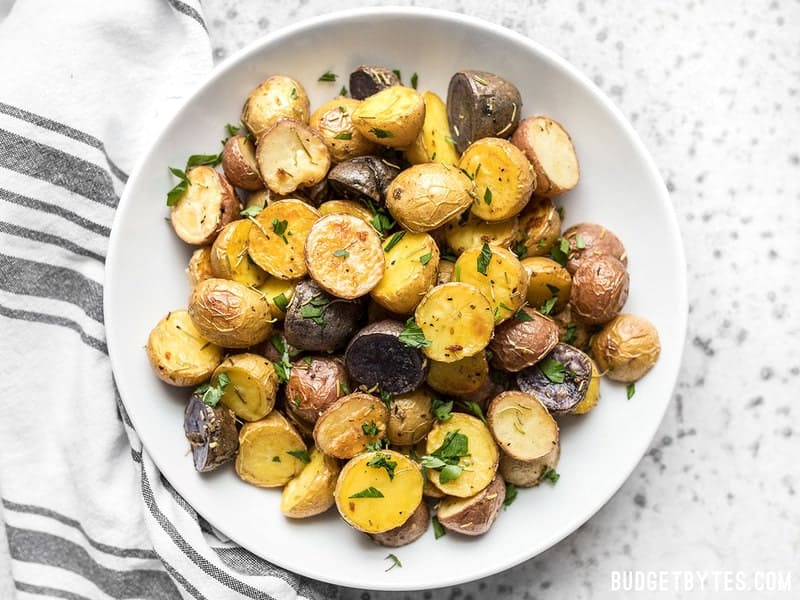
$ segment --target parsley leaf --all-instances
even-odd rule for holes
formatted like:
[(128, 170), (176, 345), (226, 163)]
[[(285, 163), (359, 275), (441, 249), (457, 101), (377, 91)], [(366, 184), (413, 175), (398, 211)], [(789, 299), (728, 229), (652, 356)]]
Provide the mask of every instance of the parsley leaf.
[(228, 123), (230, 124), (226, 124), (225, 128), (227, 132), (229, 137), (231, 137), (237, 134), (240, 129), (240, 125), (238, 124), (232, 124)]
[(477, 259), (477, 268), (478, 272), (486, 276), (488, 267), (490, 263), (492, 256), (492, 252), (490, 247), (488, 243), (484, 243), (481, 251)]
[(444, 401), (434, 396), (432, 403), (432, 411), (437, 420), (442, 421), (450, 420), (453, 406), (453, 401)]
[(458, 458), (469, 455), (468, 444), (468, 440), (467, 436), (459, 432), (459, 430), (447, 432), (444, 440), (439, 448), (432, 452), (432, 456), (442, 459), (446, 462), (451, 463), (451, 461), (458, 462)]
[(169, 191), (167, 195), (167, 206), (175, 206), (188, 188), (190, 182), (185, 172), (179, 169), (173, 167), (169, 167), (169, 171), (175, 176), (179, 178), (180, 182)]
[(224, 394), (225, 389), (230, 383), (229, 375), (223, 372), (216, 379), (216, 385), (205, 384), (197, 388), (194, 392), (195, 395), (202, 395), (202, 401), (209, 406), (214, 407), (218, 404)]
[(553, 383), (564, 383), (566, 371), (564, 364), (557, 360), (551, 357), (547, 357), (539, 363), (539, 367), (544, 376)]
[(327, 306), (330, 302), (326, 297), (320, 296), (315, 296), (308, 301), (308, 302), (301, 306), (301, 317), (312, 320), (317, 325), (321, 327), (325, 326), (324, 315)]
[(449, 465), (444, 466), (439, 473), (439, 481), (441, 484), (445, 484), (459, 477), (463, 473), (463, 468), (458, 465), (447, 464)]
[(282, 383), (288, 381), (292, 365), (291, 362), (287, 346), (283, 339), (277, 334), (271, 337), (270, 341), (273, 346), (281, 355), (280, 360), (273, 363), (279, 382)]
[(410, 78), (411, 85), (413, 89), (417, 89), (418, 81), (418, 75), (415, 71)]
[(407, 321), (403, 330), (398, 337), (400, 342), (412, 348), (423, 348), (431, 345), (431, 341), (426, 339), (419, 325), (415, 322), (414, 317), (410, 317)]
[(461, 272), (460, 265), (455, 265), (454, 272), (454, 278), (456, 282), (460, 282), (461, 280)]
[(544, 315), (549, 315), (558, 300), (558, 296), (554, 296), (549, 299), (539, 308), (539, 312)]
[(298, 96), (296, 88), (293, 87), (290, 93), (290, 98), (293, 100), (297, 100)]
[(543, 473), (541, 479), (544, 480), (548, 480), (553, 486), (557, 483), (560, 478), (560, 474), (554, 469), (548, 466)]
[(565, 333), (563, 341), (564, 343), (571, 344), (575, 340), (576, 336), (576, 323), (567, 323)]
[(434, 515), (432, 518), (432, 522), (435, 539), (438, 539), (446, 534), (446, 530), (441, 524), (437, 516)]
[(288, 225), (288, 220), (279, 220), (275, 217), (272, 222), (272, 228), (275, 233), (283, 239), (284, 243), (288, 245), (288, 240), (286, 236), (286, 232)]
[(351, 499), (356, 498), (383, 498), (384, 496), (381, 491), (374, 487), (371, 486), (363, 490), (348, 497)]
[(580, 234), (576, 234), (575, 239), (576, 247), (579, 249), (584, 249), (586, 248), (586, 244), (584, 239), (583, 238)]
[(505, 498), (503, 502), (504, 510), (506, 509), (516, 500), (518, 493), (517, 487), (514, 484), (506, 482), (506, 491)]
[(350, 255), (349, 251), (343, 248), (344, 249), (339, 249), (335, 251), (333, 253), (335, 257), (337, 257), (348, 258)]
[(520, 240), (515, 243), (512, 250), (517, 256), (517, 257), (521, 259), (526, 257), (528, 252), (527, 246), (523, 240)]
[(371, 460), (367, 462), (367, 466), (378, 468), (384, 468), (389, 476), (390, 480), (393, 480), (395, 474), (394, 471), (397, 465), (396, 461), (391, 460), (389, 455), (377, 453)]
[(285, 313), (289, 302), (284, 293), (280, 294), (272, 298), (274, 304), (278, 307), (280, 311)]
[(550, 251), (551, 257), (562, 266), (566, 266), (569, 249), (569, 242), (563, 238), (558, 238), (555, 246)]
[(373, 420), (369, 423), (363, 422), (361, 428), (365, 435), (370, 436), (377, 436), (380, 432), (379, 428)]
[(419, 260), (422, 265), (427, 265), (430, 261), (432, 257), (432, 253), (428, 252), (420, 257)]
[(385, 246), (384, 248), (384, 252), (387, 253), (405, 236), (406, 231), (402, 230), (394, 234), (393, 235)]
[(346, 86), (342, 86), (342, 87), (339, 92), (339, 96), (341, 96), (346, 97), (348, 94), (348, 90)]
[(626, 395), (628, 400), (630, 400), (635, 394), (635, 383), (628, 383), (626, 387)]
[(328, 69), (326, 72), (321, 75), (318, 79), (319, 82), (335, 82), (338, 76)]
[(514, 316), (518, 321), (523, 322), (529, 322), (534, 320), (525, 310), (521, 309), (516, 312)]
[(240, 216), (247, 217), (254, 217), (258, 215), (263, 209), (263, 208), (256, 205), (251, 205), (240, 212)]
[(203, 155), (191, 155), (187, 160), (186, 169), (197, 166), (217, 166), (222, 161), (222, 155), (221, 154)]
[(485, 191), (483, 199), (484, 199), (484, 201), (487, 205), (491, 205), (492, 201), (492, 192), (491, 190), (488, 186)]
[[(456, 142), (451, 136), (447, 135), (444, 138), (445, 140), (454, 146), (457, 146)], [(474, 179), (474, 177), (462, 169), (467, 176), (471, 178), (469, 179)]]
[(278, 456), (273, 456), (272, 461), (272, 462), (276, 462), (280, 463), (281, 461), (280, 457)]
[(333, 139), (340, 140), (351, 140), (352, 138), (352, 133), (350, 132), (341, 132), (337, 134), (336, 134)]
[(374, 134), (376, 138), (380, 139), (391, 138), (395, 135), (390, 131), (374, 127), (370, 129), (369, 128), (369, 132)]
[(287, 454), (291, 455), (306, 464), (310, 464), (310, 456), (307, 450), (302, 450), (287, 451)]
[(387, 440), (381, 439), (376, 439), (368, 444), (367, 443), (365, 447), (367, 451), (378, 451), (384, 449), (385, 441)]
[(384, 571), (388, 571), (396, 567), (401, 567), (402, 569), (402, 564), (398, 558), (393, 554), (389, 554), (386, 558), (387, 560), (391, 560), (393, 564)]
[(478, 403), (470, 401), (461, 401), (461, 403), (469, 413), (480, 419), (484, 424), (488, 424), (485, 416), (481, 407)]

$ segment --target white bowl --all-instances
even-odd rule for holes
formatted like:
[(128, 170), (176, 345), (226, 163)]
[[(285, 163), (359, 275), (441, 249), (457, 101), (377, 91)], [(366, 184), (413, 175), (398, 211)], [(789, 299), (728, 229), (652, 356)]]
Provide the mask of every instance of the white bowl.
[[(391, 8), (348, 11), (306, 21), (258, 40), (217, 68), (190, 97), (157, 138), (129, 180), (117, 212), (108, 252), (105, 300), (107, 340), (118, 387), (127, 410), (148, 452), (173, 486), (216, 528), (254, 553), (295, 572), (335, 584), (378, 590), (410, 590), (454, 585), (502, 571), (544, 551), (583, 524), (618, 490), (646, 451), (668, 404), (679, 368), (687, 317), (685, 263), (675, 216), (658, 171), (633, 129), (604, 95), (589, 80), (561, 58), (527, 38), (493, 24), (452, 13), (431, 10)], [(153, 376), (143, 348), (150, 330), (167, 311), (186, 306), (189, 290), (184, 271), (191, 249), (177, 239), (167, 222), (166, 193), (174, 184), (166, 166), (181, 166), (189, 154), (217, 152), (225, 123), (237, 122), (246, 94), (270, 74), (286, 73), (306, 85), (313, 107), (334, 96), (353, 68), (364, 63), (400, 68), (406, 81), (417, 71), (420, 90), (431, 89), (444, 97), (451, 74), (460, 69), (481, 69), (501, 74), (519, 86), (524, 103), (523, 116), (543, 113), (563, 123), (572, 136), (581, 162), (581, 184), (563, 199), (567, 224), (583, 221), (600, 222), (619, 235), (628, 250), (632, 289), (625, 311), (646, 316), (660, 331), (663, 352), (657, 366), (636, 386), (636, 395), (628, 402), (624, 387), (604, 380), (600, 405), (586, 417), (561, 419), (562, 447), (559, 483), (523, 491), (487, 534), (474, 540), (451, 534), (436, 541), (431, 531), (413, 544), (393, 551), (377, 546), (342, 522), (334, 509), (321, 518), (297, 521), (284, 518), (279, 511), (279, 491), (258, 489), (239, 480), (231, 467), (206, 476), (194, 471), (182, 428), (182, 410), (190, 390), (167, 387)], [(336, 83), (318, 83), (318, 76), (329, 69), (340, 76)], [(403, 566), (386, 572), (389, 551), (399, 556)]]

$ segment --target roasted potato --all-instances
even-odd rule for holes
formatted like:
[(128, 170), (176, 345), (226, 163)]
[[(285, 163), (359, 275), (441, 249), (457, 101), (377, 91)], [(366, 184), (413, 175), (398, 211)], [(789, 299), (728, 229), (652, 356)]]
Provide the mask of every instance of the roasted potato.
[(602, 324), (608, 322), (620, 313), (627, 299), (629, 290), (629, 275), (624, 264), (612, 256), (608, 255), (601, 255), (582, 262), (580, 267), (573, 274), (569, 301), (572, 312), (579, 319), (589, 324)]
[(407, 521), (417, 509), (422, 499), (423, 479), (420, 469), (412, 460), (397, 452), (390, 450), (383, 450), (375, 452), (366, 452), (350, 460), (343, 468), (339, 476), (334, 494), (337, 508), (345, 521), (357, 530), (372, 534), (385, 532), (397, 528)]
[(287, 280), (300, 278), (308, 274), (304, 258), (304, 248), (307, 237), (313, 224), (319, 217), (319, 213), (312, 207), (299, 199), (283, 199), (275, 202), (265, 208), (255, 217), (250, 219), (253, 225), (250, 231), (249, 238), (248, 252), (253, 261), (260, 267), (273, 276)]
[(474, 184), (463, 172), (440, 163), (425, 163), (413, 166), (401, 172), (391, 183), (386, 194), (386, 206), (394, 218), (405, 228), (413, 232), (426, 232), (437, 228), (462, 213), (471, 205), (474, 192)]
[(547, 308), (547, 314), (556, 314), (560, 312), (566, 307), (569, 300), (572, 284), (572, 279), (568, 271), (554, 260), (541, 256), (533, 256), (522, 259), (522, 264), (529, 276), (529, 280), (526, 298), (529, 305), (542, 309)]
[(241, 219), (232, 222), (225, 226), (218, 234), (211, 248), (210, 259), (213, 277), (237, 281), (251, 287), (258, 287), (268, 278), (268, 274), (252, 261), (248, 252), (252, 221), (245, 219)]
[(478, 218), (492, 222), (502, 221), (515, 217), (527, 205), (536, 186), (536, 180), (532, 167), (521, 150), (506, 140), (492, 137), (477, 140), (466, 148), (459, 161), (458, 166), (472, 177), (476, 188), (476, 194), (473, 198), (471, 213)]
[(351, 114), (362, 103), (354, 98), (338, 97), (323, 104), (311, 115), (310, 126), (319, 132), (330, 153), (332, 161), (338, 163), (359, 156), (373, 154), (378, 151), (379, 146), (368, 139), (353, 126)]
[(459, 152), (464, 152), (468, 146), (477, 140), (490, 137), (508, 138), (514, 131), (519, 123), (522, 101), (519, 91), (514, 84), (495, 74), (483, 71), (466, 70), (455, 73), (449, 82), (447, 98), (447, 110), (452, 134)]
[(385, 267), (382, 278), (370, 293), (372, 299), (386, 309), (396, 314), (406, 315), (413, 311), (427, 291), (435, 284), (440, 260), (439, 248), (431, 236), (424, 233), (413, 233), (400, 231), (386, 238), (383, 244), (383, 250), (385, 257)]
[(513, 484), (518, 487), (532, 487), (541, 483), (545, 474), (556, 468), (560, 457), (560, 442), (553, 451), (539, 459), (528, 461), (521, 461), (513, 458), (507, 454), (501, 452), (499, 471), (507, 483)]
[(516, 256), (506, 248), (484, 244), (482, 248), (472, 248), (463, 252), (455, 264), (456, 280), (472, 285), (479, 289), (490, 302), (495, 323), (498, 324), (512, 317), (525, 303), (528, 283), (528, 274)]
[(188, 170), (186, 174), (189, 184), (186, 190), (172, 207), (170, 215), (171, 223), (178, 237), (188, 244), (199, 245), (208, 244), (213, 241), (219, 231), (227, 224), (238, 217), (241, 207), (239, 200), (230, 184), (223, 175), (210, 166), (198, 166)]
[(274, 410), (265, 418), (256, 422), (246, 423), (239, 432), (239, 450), (235, 464), (237, 475), (243, 480), (259, 487), (277, 487), (282, 486), (301, 473), (304, 467), (309, 461), (308, 451), (300, 435), (284, 416)]
[(591, 380), (586, 394), (583, 399), (576, 405), (572, 411), (573, 414), (584, 414), (594, 409), (598, 402), (600, 397), (600, 387), (601, 375), (598, 369), (596, 362), (590, 358), (591, 366)]
[(397, 85), (383, 89), (363, 100), (361, 104), (353, 110), (351, 117), (354, 126), (365, 138), (380, 145), (395, 148), (404, 148), (413, 143), (419, 134), (425, 118), (425, 104), (421, 95), (412, 88)]
[(238, 449), (238, 432), (233, 412), (223, 406), (210, 406), (204, 403), (201, 396), (193, 395), (190, 399), (184, 414), (184, 431), (192, 449), (193, 461), (195, 468), (198, 472), (206, 472), (211, 471), (232, 460)]
[(477, 354), (487, 346), (493, 333), (494, 319), (491, 305), (482, 292), (475, 286), (465, 283), (452, 282), (434, 287), (425, 296), (415, 310), (415, 321), (422, 331), (424, 337), (430, 344), (422, 348), (423, 353), (430, 359), (442, 362), (454, 362), (463, 358)]
[(263, 294), (239, 282), (215, 278), (211, 278), (199, 283), (192, 291), (189, 301), (188, 312), (192, 321), (202, 337), (217, 345), (228, 348), (244, 348), (260, 343), (268, 338), (272, 330), (272, 321), (269, 305)]
[(211, 246), (204, 246), (195, 250), (191, 256), (186, 271), (190, 286), (193, 287), (199, 282), (214, 276), (212, 272), (211, 262), (210, 258), (211, 250)]
[(421, 130), (415, 141), (405, 151), (405, 158), (412, 164), (418, 164), (428, 162), (440, 162), (448, 165), (457, 166), (459, 155), (449, 135), (449, 125), (446, 106), (441, 98), (433, 92), (427, 91), (422, 95), (425, 106), (425, 119)]
[(401, 336), (405, 328), (401, 322), (386, 320), (368, 325), (355, 334), (347, 347), (344, 358), (345, 366), (350, 377), (356, 382), (370, 388), (378, 385), (382, 391), (394, 394), (403, 394), (414, 390), (424, 381), (427, 369), (427, 360), (420, 350), (405, 343)]
[(435, 418), (432, 412), (432, 394), (423, 385), (414, 390), (403, 394), (394, 396), (390, 405), (387, 432), (387, 436), (391, 444), (399, 446), (409, 446), (422, 441), (432, 428)]
[(318, 210), (321, 216), (325, 216), (336, 213), (343, 213), (358, 217), (367, 223), (370, 223), (373, 217), (372, 213), (362, 204), (358, 202), (349, 200), (328, 200), (319, 206)]
[[(444, 469), (427, 468), (428, 479), (445, 494), (463, 498), (473, 496), (489, 485), (495, 475), (499, 458), (499, 452), (491, 433), (486, 425), (477, 418), (461, 413), (452, 413), (451, 418), (445, 421), (437, 421), (426, 440), (426, 454), (438, 458), (457, 458), (457, 466), (461, 469), (459, 475), (447, 481), (443, 475)], [(467, 439), (463, 447), (457, 448), (459, 436)]]
[(387, 68), (376, 66), (360, 65), (349, 75), (349, 82), (350, 94), (354, 99), (363, 100), (373, 95), (382, 90), (392, 86), (400, 85), (400, 80), (395, 72)]
[(537, 116), (522, 120), (511, 138), (511, 142), (521, 149), (534, 168), (537, 179), (537, 194), (550, 198), (558, 196), (574, 188), (579, 181), (579, 166), (576, 153), (570, 137), (561, 124), (547, 117)]
[(427, 530), (430, 524), (430, 512), (426, 502), (420, 502), (418, 507), (405, 523), (395, 528), (385, 532), (379, 533), (369, 534), (370, 538), (381, 546), (392, 547), (398, 547), (406, 545), (420, 538)]
[(150, 332), (146, 347), (147, 355), (155, 374), (164, 382), (177, 386), (190, 386), (197, 385), (207, 380), (223, 358), (223, 349), (206, 339), (195, 326), (186, 310), (180, 309), (168, 313)]
[(269, 305), (271, 314), (275, 320), (282, 320), (285, 316), (288, 305), (293, 297), (296, 282), (281, 279), (268, 275), (263, 283), (259, 285), (256, 289), (265, 296)]
[(309, 453), (309, 462), (304, 466), (299, 474), (288, 482), (282, 491), (280, 505), (282, 514), (290, 518), (307, 518), (326, 512), (334, 503), (334, 491), (340, 470), (337, 460), (324, 454), (314, 446)]
[(248, 137), (241, 135), (233, 135), (225, 143), (222, 154), (222, 166), (226, 177), (235, 186), (248, 191), (256, 191), (265, 187), (259, 172), (255, 152), (255, 147)]
[(493, 398), (487, 407), (486, 416), (492, 433), (502, 452), (519, 461), (528, 462), (541, 459), (557, 449), (559, 442), (559, 430), (556, 422), (547, 409), (535, 396), (519, 391), (506, 391)]
[(512, 372), (517, 372), (538, 362), (554, 348), (559, 340), (559, 333), (558, 326), (551, 319), (528, 307), (523, 307), (514, 318), (507, 321), (496, 327), (494, 337), (489, 345), (489, 350), (493, 353), (492, 364), (503, 371)]
[(356, 157), (340, 163), (333, 167), (329, 173), (327, 179), (334, 193), (340, 197), (378, 204), (382, 204), (390, 184), (400, 172), (399, 167), (377, 156), (368, 155)]
[(309, 356), (299, 360), (295, 360), (292, 364), (285, 390), (287, 412), (303, 424), (312, 427), (324, 411), (339, 398), (349, 393), (349, 380), (342, 360), (337, 358)]
[(639, 380), (652, 368), (659, 358), (661, 346), (658, 333), (654, 325), (644, 318), (630, 314), (621, 314), (610, 321), (591, 340), (591, 351), (597, 362), (598, 368), (612, 380), (629, 383)]
[(448, 222), (444, 227), (446, 244), (454, 254), (459, 255), (468, 249), (480, 247), (485, 243), (495, 246), (509, 247), (518, 236), (518, 225), (516, 217), (504, 221), (490, 222), (484, 221), (470, 214), (466, 220), (459, 218)]
[(340, 298), (351, 300), (368, 294), (378, 283), (384, 275), (384, 253), (380, 238), (374, 228), (358, 217), (342, 213), (338, 213), (322, 217), (313, 224), (306, 239), (305, 248), (305, 261), (309, 275), (327, 292)]
[(357, 329), (363, 313), (362, 303), (355, 301), (348, 301), (331, 296), (311, 280), (303, 280), (296, 286), (294, 296), (288, 306), (284, 322), (284, 333), (288, 342), (301, 350), (330, 352), (345, 346)]
[(275, 75), (267, 79), (251, 92), (244, 105), (241, 117), (241, 121), (254, 136), (258, 137), (276, 123), (280, 118), (288, 117), (307, 124), (309, 120), (310, 102), (306, 92), (301, 84), (292, 78), (281, 75)]
[(476, 536), (486, 533), (496, 520), (505, 501), (506, 487), (502, 477), (497, 473), (491, 483), (475, 495), (465, 498), (447, 497), (438, 504), (437, 517), (442, 526), (451, 531), (470, 536)]
[(276, 372), (271, 361), (259, 355), (251, 353), (242, 353), (228, 356), (217, 368), (214, 372), (211, 381), (212, 385), (219, 386), (220, 378), (225, 375), (227, 383), (223, 389), (221, 403), (229, 408), (241, 419), (247, 421), (256, 421), (265, 417), (274, 408), (279, 382)]
[(562, 222), (561, 217), (552, 200), (534, 195), (518, 217), (519, 229), (518, 239), (514, 249), (520, 257), (549, 255), (561, 234), (561, 228)]
[(319, 416), (313, 430), (313, 438), (318, 448), (327, 455), (342, 459), (348, 459), (366, 450), (367, 445), (385, 437), (388, 420), (388, 412), (384, 403), (376, 397), (366, 393), (356, 392), (337, 399)]
[(262, 209), (277, 201), (290, 198), (301, 199), (300, 195), (296, 193), (288, 195), (277, 194), (268, 188), (264, 188), (250, 193), (247, 195), (246, 208), (251, 210), (255, 207), (259, 209)]
[(516, 383), (520, 390), (535, 397), (553, 414), (571, 413), (586, 396), (592, 382), (592, 362), (588, 355), (567, 344), (559, 343), (543, 360), (518, 372), (516, 376)]
[(489, 378), (489, 369), (485, 352), (479, 352), (471, 356), (465, 357), (453, 362), (447, 362), (431, 361), (426, 381), (431, 388), (443, 394), (460, 396), (473, 393), (479, 390)]
[(568, 303), (563, 310), (553, 316), (553, 319), (559, 328), (559, 341), (573, 346), (585, 352), (589, 352), (589, 347), (591, 338), (601, 327), (597, 325), (589, 325), (574, 317)]
[(309, 188), (321, 182), (327, 174), (331, 163), (330, 153), (322, 137), (316, 130), (294, 119), (282, 118), (259, 137), (256, 152), (258, 168), (266, 185), (277, 194), (289, 194), (300, 188)]
[(435, 285), (439, 285), (453, 281), (455, 264), (453, 258), (451, 257), (446, 259), (442, 258), (439, 263)]
[(573, 275), (584, 261), (602, 255), (609, 255), (619, 260), (623, 265), (627, 266), (627, 253), (624, 246), (618, 237), (604, 226), (592, 223), (581, 223), (570, 227), (564, 231), (563, 237), (569, 244), (569, 250), (567, 256), (566, 269)]

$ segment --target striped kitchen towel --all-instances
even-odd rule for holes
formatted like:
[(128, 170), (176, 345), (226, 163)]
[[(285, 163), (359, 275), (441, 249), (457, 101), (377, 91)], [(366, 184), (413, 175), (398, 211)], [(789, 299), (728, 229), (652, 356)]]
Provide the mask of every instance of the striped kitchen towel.
[(219, 537), (161, 476), (136, 435), (115, 390), (105, 343), (102, 307), (105, 252), (115, 209), (129, 172), (153, 132), (212, 67), (210, 43), (198, 0), (138, 0), (134, 2), (21, 0), (0, 2), (0, 214), (0, 482), (4, 528), (0, 543), (0, 597), (90, 599), (125, 598), (167, 599), (334, 598), (338, 590), (283, 571)]

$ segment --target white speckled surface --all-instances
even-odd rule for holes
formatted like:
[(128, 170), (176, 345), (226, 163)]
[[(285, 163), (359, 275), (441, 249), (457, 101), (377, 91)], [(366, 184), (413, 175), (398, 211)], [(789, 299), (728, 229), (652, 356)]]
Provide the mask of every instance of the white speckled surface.
[[(368, 4), (421, 5), (456, 10), (507, 26), (551, 48), (589, 75), (623, 109), (657, 162), (671, 193), (682, 231), (689, 264), (690, 323), (682, 370), (674, 399), (650, 451), (622, 489), (592, 520), (550, 551), (507, 572), (457, 588), (410, 594), (342, 590), (344, 599), (455, 598), (568, 598), (572, 600), (651, 596), (610, 591), (611, 570), (792, 570), (794, 593), (774, 595), (785, 599), (800, 594), (800, 514), (797, 491), (800, 481), (800, 461), (795, 460), (800, 432), (800, 315), (795, 301), (800, 295), (796, 281), (800, 245), (800, 2), (695, 1), (636, 3), (620, 0), (503, 2), (480, 0), (452, 0), (445, 2), (373, 2)], [(303, 18), (363, 4), (352, 0), (266, 3), (250, 0), (207, 0), (205, 7), (216, 59), (224, 58), (256, 36)], [(716, 594), (672, 592), (660, 597), (706, 598)], [(719, 592), (719, 597), (771, 597)]]

